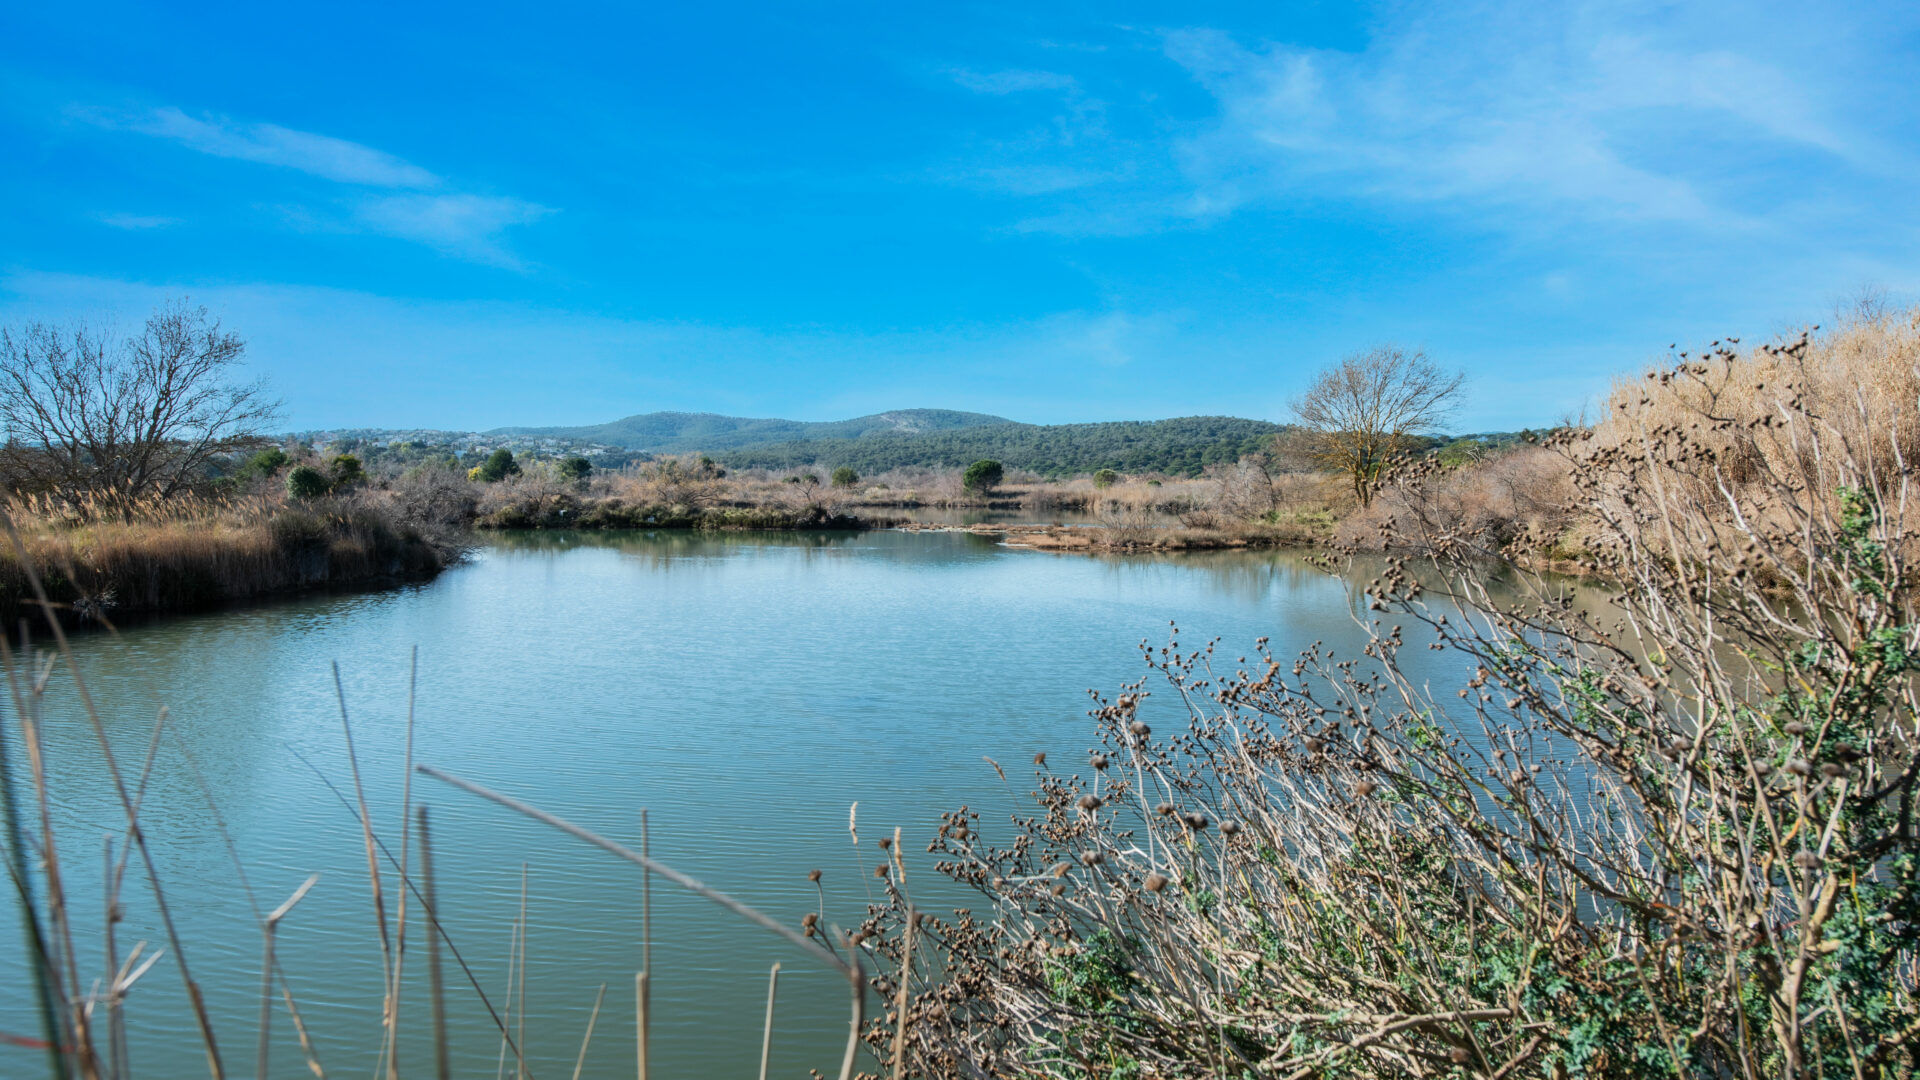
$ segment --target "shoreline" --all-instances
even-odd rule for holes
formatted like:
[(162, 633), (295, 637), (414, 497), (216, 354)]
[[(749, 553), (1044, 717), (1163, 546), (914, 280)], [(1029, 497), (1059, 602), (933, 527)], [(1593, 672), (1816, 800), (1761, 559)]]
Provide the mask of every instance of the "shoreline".
[(1183, 526), (1072, 525), (1028, 523), (986, 523), (963, 525), (909, 522), (892, 526), (898, 532), (954, 532), (1005, 537), (1006, 546), (1039, 550), (1091, 554), (1114, 553), (1145, 553), (1200, 550), (1308, 548), (1324, 546), (1324, 538), (1297, 529), (1251, 527), (1233, 531)]

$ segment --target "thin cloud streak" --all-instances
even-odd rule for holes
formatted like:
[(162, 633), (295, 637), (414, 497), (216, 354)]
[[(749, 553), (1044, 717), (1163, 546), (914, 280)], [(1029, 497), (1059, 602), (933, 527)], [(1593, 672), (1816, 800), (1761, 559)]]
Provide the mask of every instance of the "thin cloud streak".
[[(552, 208), (514, 197), (454, 191), (446, 180), (397, 156), (355, 142), (269, 123), (241, 123), (225, 117), (190, 115), (178, 107), (166, 106), (131, 113), (76, 107), (69, 112), (98, 127), (161, 138), (210, 156), (290, 169), (357, 190), (337, 201), (333, 209), (303, 204), (281, 204), (276, 212), (285, 225), (301, 231), (364, 231), (421, 244), (446, 256), (522, 272), (527, 267), (505, 244), (504, 235), (510, 227), (534, 223), (556, 212)], [(123, 229), (155, 228), (175, 223), (173, 218), (103, 215), (102, 222)]]
[(247, 124), (216, 116), (193, 117), (177, 107), (166, 106), (139, 113), (116, 114), (100, 110), (78, 109), (80, 117), (104, 128), (134, 132), (169, 140), (208, 155), (288, 168), (335, 182), (374, 187), (430, 190), (442, 186), (442, 180), (429, 171), (383, 151), (351, 141), (266, 123)]
[(511, 269), (524, 269), (522, 263), (504, 247), (499, 238), (510, 226), (530, 224), (554, 213), (553, 209), (515, 198), (459, 194), (440, 195), (408, 194), (374, 198), (357, 206), (354, 217), (374, 232), (422, 243), (446, 254)]

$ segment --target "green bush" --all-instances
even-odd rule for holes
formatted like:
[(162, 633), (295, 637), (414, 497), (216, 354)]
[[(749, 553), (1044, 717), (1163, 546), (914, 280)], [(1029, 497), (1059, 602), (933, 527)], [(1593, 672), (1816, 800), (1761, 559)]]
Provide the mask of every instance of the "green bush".
[(1000, 484), (1004, 476), (1004, 469), (999, 461), (988, 459), (979, 460), (968, 466), (963, 475), (963, 484), (966, 490), (983, 494), (989, 493)]
[(247, 460), (238, 471), (241, 476), (247, 478), (262, 477), (272, 477), (288, 464), (291, 460), (284, 450), (276, 446), (259, 451)]
[(482, 464), (469, 474), (475, 478), (488, 483), (493, 483), (521, 473), (521, 467), (510, 450), (501, 448), (493, 451)]
[(336, 489), (347, 489), (366, 480), (364, 468), (359, 458), (351, 454), (342, 454), (333, 458), (330, 466), (332, 486)]
[(860, 477), (857, 471), (849, 466), (842, 465), (833, 470), (831, 477), (831, 482), (834, 487), (841, 488), (851, 488), (859, 481)]
[(299, 500), (310, 500), (327, 494), (331, 486), (327, 476), (312, 466), (303, 465), (294, 468), (288, 474), (286, 480), (287, 493), (292, 498)]
[(1092, 479), (1095, 487), (1103, 490), (1112, 486), (1119, 480), (1119, 475), (1115, 470), (1104, 468), (1093, 472)]
[(555, 471), (560, 479), (572, 481), (585, 481), (591, 474), (594, 468), (588, 459), (578, 456), (570, 456), (560, 460), (555, 467)]

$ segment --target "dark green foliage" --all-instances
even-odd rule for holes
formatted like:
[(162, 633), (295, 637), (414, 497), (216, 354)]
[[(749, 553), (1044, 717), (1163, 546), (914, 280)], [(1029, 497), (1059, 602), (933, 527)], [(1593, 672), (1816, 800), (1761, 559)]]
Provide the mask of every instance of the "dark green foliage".
[(511, 451), (504, 447), (493, 451), (478, 468), (477, 478), (488, 483), (493, 483), (520, 474), (521, 468)]
[(279, 473), (291, 460), (284, 450), (276, 446), (262, 450), (248, 458), (239, 471), (239, 475), (245, 478), (269, 478)]
[(1092, 476), (1092, 480), (1096, 488), (1103, 489), (1109, 488), (1118, 482), (1119, 474), (1113, 469), (1104, 468), (1095, 471)]
[(1519, 433), (1492, 433), (1451, 437), (1419, 437), (1406, 440), (1413, 452), (1426, 452), (1434, 454), (1443, 465), (1454, 467), (1475, 463), (1495, 454), (1516, 448), (1526, 442), (1532, 441), (1533, 432), (1528, 431)]
[(717, 455), (735, 468), (789, 469), (824, 462), (840, 462), (868, 476), (898, 467), (958, 468), (988, 457), (1008, 467), (1057, 478), (1106, 468), (1122, 472), (1197, 475), (1208, 465), (1231, 463), (1264, 447), (1282, 425), (1231, 417), (1193, 417), (1156, 421), (1053, 425), (1006, 423), (921, 433), (871, 433), (855, 439), (819, 439), (748, 446)]
[(1003, 480), (1004, 470), (1000, 462), (988, 458), (974, 462), (967, 467), (962, 478), (965, 489), (970, 492), (983, 493), (991, 492)]
[(287, 474), (286, 485), (288, 495), (297, 500), (310, 500), (326, 495), (332, 486), (326, 475), (312, 466), (302, 465), (294, 468)]
[(333, 458), (330, 467), (332, 485), (335, 490), (346, 490), (364, 481), (366, 477), (365, 470), (359, 458), (351, 454), (340, 454)]
[(560, 460), (555, 466), (556, 473), (562, 480), (581, 481), (585, 480), (591, 475), (593, 468), (591, 463), (588, 459), (578, 456), (568, 456)]
[(850, 466), (843, 465), (834, 469), (831, 475), (831, 484), (837, 488), (851, 488), (860, 480), (860, 474)]

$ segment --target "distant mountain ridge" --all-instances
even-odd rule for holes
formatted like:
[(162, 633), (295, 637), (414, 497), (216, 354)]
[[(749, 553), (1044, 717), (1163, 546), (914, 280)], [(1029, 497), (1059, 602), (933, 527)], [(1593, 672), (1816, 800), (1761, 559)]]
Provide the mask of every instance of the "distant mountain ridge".
[(783, 469), (849, 466), (866, 476), (901, 467), (955, 468), (990, 457), (1007, 467), (1055, 477), (1109, 468), (1129, 473), (1197, 474), (1209, 465), (1232, 462), (1267, 445), (1284, 424), (1227, 416), (1194, 416), (1161, 420), (1035, 425), (986, 414), (940, 409), (905, 409), (837, 421), (813, 422), (682, 412), (644, 413), (597, 425), (498, 428), (485, 432), (366, 429), (340, 429), (299, 433), (299, 437), (352, 450), (404, 442), (469, 457), (502, 448), (537, 456), (583, 452), (607, 467), (660, 454), (706, 453), (731, 468)]
[(850, 466), (865, 475), (899, 467), (954, 468), (986, 457), (1001, 461), (1004, 466), (1051, 476), (1064, 476), (1110, 468), (1125, 472), (1197, 475), (1208, 465), (1232, 462), (1269, 444), (1273, 435), (1286, 429), (1280, 424), (1234, 417), (1202, 416), (1162, 420), (1040, 425), (1007, 422), (917, 433), (874, 431), (860, 438), (819, 438), (752, 445), (714, 455), (730, 467), (783, 469), (804, 466)]
[(907, 409), (884, 412), (841, 421), (809, 422), (770, 418), (735, 417), (709, 413), (661, 412), (634, 415), (603, 424), (572, 427), (504, 427), (483, 433), (487, 435), (570, 439), (650, 453), (699, 452), (715, 453), (761, 444), (856, 439), (876, 434), (912, 435), (1014, 423), (1003, 417), (962, 411), (933, 409)]

